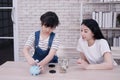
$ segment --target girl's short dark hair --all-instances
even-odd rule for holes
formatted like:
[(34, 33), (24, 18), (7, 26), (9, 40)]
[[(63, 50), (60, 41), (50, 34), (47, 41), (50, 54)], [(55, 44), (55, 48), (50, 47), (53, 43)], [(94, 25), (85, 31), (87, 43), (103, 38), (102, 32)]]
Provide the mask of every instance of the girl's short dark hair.
[(46, 26), (47, 27), (56, 28), (57, 25), (58, 27), (59, 21), (58, 17), (55, 12), (49, 11), (45, 13), (40, 17), (41, 23), (41, 24)]
[(89, 28), (92, 32), (94, 34), (94, 38), (97, 39), (105, 39), (105, 38), (102, 33), (97, 22), (95, 20), (91, 19), (87, 19), (83, 20), (83, 21), (81, 25), (83, 24)]

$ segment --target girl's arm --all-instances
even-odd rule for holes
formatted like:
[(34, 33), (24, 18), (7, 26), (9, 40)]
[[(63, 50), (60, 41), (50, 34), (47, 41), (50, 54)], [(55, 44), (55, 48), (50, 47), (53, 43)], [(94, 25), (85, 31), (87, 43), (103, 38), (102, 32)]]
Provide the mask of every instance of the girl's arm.
[(53, 58), (56, 53), (57, 50), (53, 48), (51, 48), (49, 53), (48, 54), (43, 60), (38, 63), (39, 66), (43, 66), (50, 62)]
[(37, 64), (36, 63), (34, 59), (33, 59), (29, 53), (29, 52), (31, 48), (30, 46), (24, 46), (23, 51), (23, 53), (25, 57), (27, 60), (27, 62), (31, 65)]

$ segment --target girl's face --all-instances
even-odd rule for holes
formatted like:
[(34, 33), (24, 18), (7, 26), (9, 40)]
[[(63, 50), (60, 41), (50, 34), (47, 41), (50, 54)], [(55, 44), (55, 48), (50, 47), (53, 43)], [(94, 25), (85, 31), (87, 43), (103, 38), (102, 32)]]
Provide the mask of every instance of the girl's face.
[(53, 31), (55, 28), (48, 27), (44, 25), (42, 27), (42, 32), (46, 34), (50, 34), (52, 31), (53, 33)]
[(94, 35), (90, 29), (86, 26), (83, 24), (81, 26), (81, 32), (80, 30), (81, 34), (81, 35), (83, 39), (88, 41), (95, 38), (93, 37)]

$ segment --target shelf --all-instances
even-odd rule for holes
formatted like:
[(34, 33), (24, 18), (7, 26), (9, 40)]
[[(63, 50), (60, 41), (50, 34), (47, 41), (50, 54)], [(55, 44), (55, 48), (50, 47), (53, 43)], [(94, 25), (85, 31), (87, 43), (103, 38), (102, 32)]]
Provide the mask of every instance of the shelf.
[(120, 4), (120, 1), (111, 1), (109, 2), (83, 2), (83, 4)]
[(120, 59), (120, 47), (111, 47), (112, 54), (114, 59)]
[(101, 28), (101, 30), (120, 30), (120, 28)]
[(120, 47), (111, 47), (112, 50), (119, 50), (120, 52)]
[[(57, 55), (60, 57), (62, 57), (62, 56), (74, 59), (78, 59), (79, 57), (79, 51), (76, 50), (76, 47), (62, 47), (57, 51)], [(120, 59), (120, 47), (111, 47), (111, 51), (114, 59)]]

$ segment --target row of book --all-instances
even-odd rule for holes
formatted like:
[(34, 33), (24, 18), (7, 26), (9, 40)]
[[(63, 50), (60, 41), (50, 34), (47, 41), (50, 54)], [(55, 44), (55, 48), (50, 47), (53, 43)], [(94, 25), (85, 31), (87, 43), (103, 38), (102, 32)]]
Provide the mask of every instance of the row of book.
[(113, 40), (113, 47), (120, 47), (120, 36), (116, 36), (118, 37), (114, 37)]
[(117, 16), (120, 15), (120, 13), (118, 12), (114, 12), (110, 11), (106, 12), (101, 12), (103, 11), (98, 12), (94, 11), (93, 13), (92, 11), (92, 18), (96, 20), (101, 28), (115, 28), (120, 25), (116, 23), (119, 22), (117, 20)]

